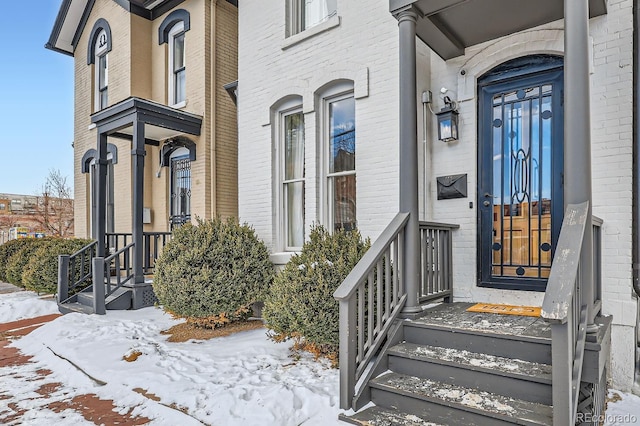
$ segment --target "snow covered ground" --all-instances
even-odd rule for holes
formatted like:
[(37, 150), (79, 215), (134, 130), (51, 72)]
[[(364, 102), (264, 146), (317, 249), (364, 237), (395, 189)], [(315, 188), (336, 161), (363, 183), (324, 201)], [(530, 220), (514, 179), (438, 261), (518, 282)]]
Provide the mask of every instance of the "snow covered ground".
[[(180, 322), (157, 308), (148, 308), (136, 311), (109, 311), (106, 316), (70, 314), (54, 320), (14, 343), (23, 353), (34, 356), (35, 365), (9, 368), (25, 368), (20, 374), (25, 380), (2, 381), (0, 388), (12, 389), (14, 395), (31, 395), (38, 385), (29, 380), (29, 369), (46, 368), (54, 371), (49, 378), (64, 383), (78, 394), (93, 393), (104, 399), (111, 399), (125, 413), (129, 407), (135, 407), (133, 414), (152, 418), (155, 425), (199, 425), (203, 423), (211, 425), (342, 425), (338, 421), (338, 371), (308, 355), (298, 359), (290, 358), (289, 343), (278, 344), (268, 340), (264, 330), (254, 330), (212, 340), (170, 344), (160, 332)], [(53, 300), (38, 298), (33, 292), (0, 295), (0, 323), (58, 312)], [(621, 396), (620, 400), (609, 403), (605, 425), (640, 424), (640, 397), (613, 391)], [(67, 424), (88, 424), (80, 416), (67, 413), (65, 417), (51, 411), (33, 409), (24, 418), (30, 425)], [(127, 362), (122, 357), (136, 351), (142, 354), (134, 362)]]

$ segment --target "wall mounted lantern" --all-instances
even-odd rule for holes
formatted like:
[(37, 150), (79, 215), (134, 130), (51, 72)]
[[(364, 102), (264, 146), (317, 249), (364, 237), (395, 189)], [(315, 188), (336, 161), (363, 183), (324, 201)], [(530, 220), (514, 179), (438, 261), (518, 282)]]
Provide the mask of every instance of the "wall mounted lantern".
[(447, 96), (445, 96), (444, 99), (445, 106), (438, 112), (436, 114), (438, 122), (438, 139), (443, 142), (449, 142), (458, 140), (459, 136), (458, 127), (458, 115), (456, 103)]

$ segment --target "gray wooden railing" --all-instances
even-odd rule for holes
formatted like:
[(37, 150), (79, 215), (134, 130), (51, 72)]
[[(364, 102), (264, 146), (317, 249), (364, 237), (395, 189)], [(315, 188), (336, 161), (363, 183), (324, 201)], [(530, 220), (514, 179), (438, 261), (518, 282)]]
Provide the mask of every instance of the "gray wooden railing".
[(334, 297), (339, 301), (340, 321), (339, 355), (340, 371), (340, 407), (344, 409), (351, 408), (356, 390), (356, 384), (383, 343), (394, 320), (403, 308), (407, 297), (403, 284), (402, 272), (405, 260), (403, 255), (404, 233), (409, 214), (400, 212), (391, 222), (335, 292)]
[(135, 247), (135, 243), (130, 243), (109, 256), (104, 258), (100, 257), (96, 257), (92, 260), (93, 278), (93, 291), (94, 311), (97, 315), (106, 313), (106, 298), (115, 292), (115, 291), (133, 280), (134, 275), (131, 261)]
[(593, 255), (594, 279), (593, 277), (594, 285), (594, 300), (593, 317), (589, 319), (592, 324), (595, 318), (601, 313), (602, 305), (602, 233), (603, 219), (592, 215), (593, 235)]
[[(143, 232), (143, 273), (148, 274), (153, 273), (155, 268), (155, 262), (160, 254), (162, 249), (171, 238), (171, 232)], [(131, 233), (106, 233), (106, 245), (111, 253), (117, 252), (132, 242), (133, 238)]]
[[(558, 241), (543, 303), (541, 316), (551, 325), (552, 341), (552, 371), (553, 424), (566, 425), (574, 424), (578, 406), (580, 385), (585, 349), (588, 305), (582, 303), (583, 281), (580, 272), (580, 260), (589, 204), (585, 203), (567, 206)], [(594, 245), (594, 256), (600, 256), (599, 227), (602, 221), (594, 220), (595, 226), (591, 232), (598, 232)], [(599, 257), (594, 263), (594, 295), (602, 291), (597, 289), (601, 284), (595, 265), (600, 263)]]
[(97, 245), (97, 241), (93, 241), (86, 246), (71, 255), (60, 255), (58, 258), (58, 274), (57, 297), (59, 304), (68, 301), (69, 297), (74, 294), (91, 285), (92, 272), (91, 263), (96, 254)]
[(459, 225), (420, 221), (421, 247), (421, 291), (419, 301), (423, 303), (439, 299), (444, 299), (449, 302), (453, 294), (452, 238), (452, 231), (459, 228)]
[(403, 252), (405, 229), (409, 217), (408, 213), (399, 213), (382, 233), (333, 295), (340, 302), (340, 352), (339, 356), (340, 370), (340, 408), (349, 409), (356, 405), (354, 397), (361, 399), (361, 393), (368, 377), (365, 372), (378, 355), (392, 325), (404, 306), (407, 298), (406, 287), (403, 276), (404, 267), (407, 261), (420, 262), (422, 267), (420, 290), (420, 302), (424, 303), (438, 299), (449, 299), (452, 295), (452, 230), (457, 229), (458, 225), (430, 222), (420, 222), (421, 246), (421, 259), (406, 259)]

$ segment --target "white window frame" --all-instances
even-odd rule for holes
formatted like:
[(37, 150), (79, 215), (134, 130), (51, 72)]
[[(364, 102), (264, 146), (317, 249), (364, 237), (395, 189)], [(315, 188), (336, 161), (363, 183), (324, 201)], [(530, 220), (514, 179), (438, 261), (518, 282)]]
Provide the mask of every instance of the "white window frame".
[[(352, 83), (341, 83), (323, 94), (322, 101), (323, 105), (322, 112), (323, 116), (321, 121), (322, 125), (321, 158), (322, 164), (321, 169), (322, 173), (321, 180), (321, 185), (322, 189), (321, 198), (324, 201), (321, 203), (323, 223), (329, 232), (334, 232), (335, 228), (334, 217), (335, 208), (331, 186), (331, 180), (337, 177), (346, 176), (357, 176), (357, 138), (355, 147), (356, 155), (355, 166), (353, 170), (329, 173), (330, 168), (329, 165), (331, 160), (330, 149), (330, 105), (335, 102), (351, 98), (353, 98), (355, 103), (354, 89)], [(357, 222), (357, 177), (356, 180), (356, 228), (358, 227)], [(357, 118), (354, 105), (354, 115), (356, 122), (356, 136), (357, 134)]]
[[(108, 36), (106, 30), (102, 28), (96, 38), (94, 49), (95, 54), (94, 67), (94, 111), (100, 111), (108, 106)], [(101, 87), (101, 78), (103, 72), (104, 74), (104, 87)], [(102, 102), (102, 95), (103, 91), (106, 95), (105, 103)], [(104, 62), (101, 61), (104, 57)]]
[[(288, 0), (288, 35), (291, 36), (298, 34), (315, 27), (329, 20), (334, 17), (337, 17), (337, 0)], [(335, 2), (335, 9), (331, 10), (328, 10), (326, 16), (317, 22), (310, 25), (306, 23), (305, 4), (315, 1), (320, 2)]]
[[(168, 59), (168, 72), (167, 76), (168, 82), (168, 104), (175, 108), (185, 107), (186, 103), (186, 35), (184, 21), (180, 21), (172, 26), (168, 34), (168, 48), (169, 52)], [(176, 94), (176, 71), (174, 68), (174, 54), (175, 56), (174, 42), (175, 38), (181, 35), (184, 35), (183, 54), (183, 67), (180, 71), (185, 72), (183, 94), (184, 92), (184, 99), (177, 99)]]
[[(276, 169), (276, 189), (277, 187), (276, 206), (277, 230), (276, 230), (278, 245), (282, 251), (293, 252), (298, 252), (302, 250), (302, 245), (298, 246), (292, 246), (288, 244), (289, 240), (289, 232), (288, 213), (286, 187), (290, 183), (303, 182), (302, 201), (302, 211), (303, 215), (302, 234), (302, 241), (304, 245), (306, 220), (305, 216), (306, 176), (306, 161), (304, 151), (306, 147), (306, 139), (304, 131), (304, 115), (301, 104), (295, 101), (291, 101), (283, 105), (277, 113)], [(285, 135), (286, 130), (285, 121), (286, 117), (295, 114), (301, 114), (303, 121), (303, 163), (303, 176), (292, 179), (285, 179), (286, 158)]]

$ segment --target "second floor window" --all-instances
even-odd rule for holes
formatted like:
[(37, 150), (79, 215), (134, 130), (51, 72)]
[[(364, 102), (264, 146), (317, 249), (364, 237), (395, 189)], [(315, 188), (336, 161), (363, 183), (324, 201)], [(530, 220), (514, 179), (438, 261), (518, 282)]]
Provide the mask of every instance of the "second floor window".
[(183, 22), (178, 22), (173, 27), (169, 33), (169, 101), (170, 105), (177, 105), (186, 101), (186, 78), (185, 55), (185, 31)]
[(319, 24), (329, 19), (337, 14), (337, 0), (290, 0), (290, 35), (296, 34)]
[(105, 30), (102, 30), (97, 36), (95, 48), (95, 99), (95, 110), (98, 111), (108, 107), (108, 65), (107, 34)]

